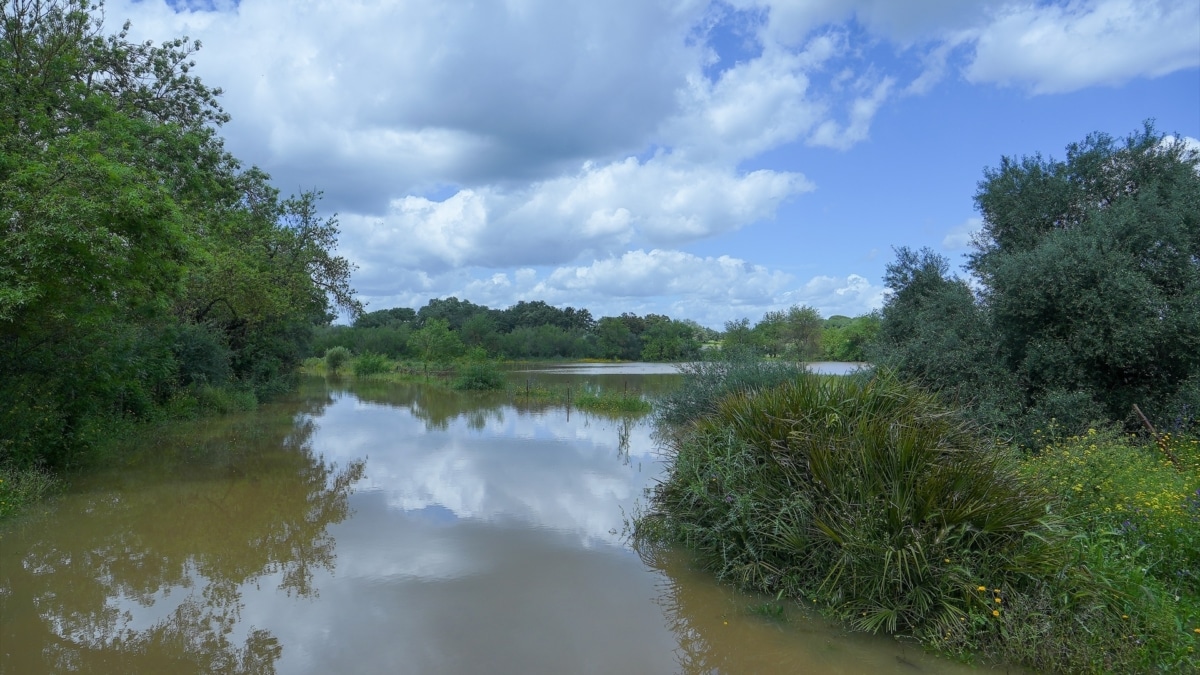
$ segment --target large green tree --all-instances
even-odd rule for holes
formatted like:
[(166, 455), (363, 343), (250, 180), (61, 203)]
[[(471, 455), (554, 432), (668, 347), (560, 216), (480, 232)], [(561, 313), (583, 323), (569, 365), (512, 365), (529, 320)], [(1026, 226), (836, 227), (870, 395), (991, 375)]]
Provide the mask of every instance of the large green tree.
[(901, 249), (885, 280), (895, 292), (883, 312), (879, 358), (944, 390), (990, 402), (991, 418), (1040, 426), (1051, 421), (1075, 430), (1096, 419), (1135, 421), (1130, 409), (1136, 403), (1159, 421), (1184, 421), (1195, 416), (1200, 394), (1200, 160), (1179, 141), (1169, 141), (1148, 125), (1121, 141), (1100, 133), (1068, 147), (1064, 161), (1035, 157), (1003, 158), (999, 167), (986, 171), (975, 199), (984, 223), (966, 267), (977, 279), (977, 293), (964, 281), (948, 277), (946, 261), (930, 253)]
[(349, 286), (350, 264), (333, 253), (337, 221), (318, 217), (312, 192), (282, 201), (260, 170), (246, 170), (225, 150), (218, 129), (228, 118), (217, 102), (220, 92), (190, 74), (198, 44), (179, 39), (159, 44), (129, 42), (125, 29), (105, 34), (101, 7), (82, 0), (4, 0), (0, 5), (0, 461), (59, 463), (101, 434), (108, 418), (146, 413), (184, 387), (232, 377), (255, 386), (276, 379), (297, 359), (312, 323), (327, 320), (335, 306), (352, 315), (361, 310)]

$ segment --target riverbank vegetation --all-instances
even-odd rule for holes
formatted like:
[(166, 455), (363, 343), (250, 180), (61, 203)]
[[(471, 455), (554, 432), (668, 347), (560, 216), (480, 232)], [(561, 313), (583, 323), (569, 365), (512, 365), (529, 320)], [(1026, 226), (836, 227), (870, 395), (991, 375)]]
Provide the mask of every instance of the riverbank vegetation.
[(504, 309), (495, 309), (454, 298), (432, 299), (420, 309), (401, 307), (364, 312), (351, 326), (330, 326), (319, 329), (308, 354), (316, 357), (335, 347), (343, 347), (356, 354), (377, 353), (396, 360), (450, 361), (476, 348), (493, 358), (512, 360), (560, 359), (677, 362), (696, 360), (709, 348), (748, 350), (773, 358), (808, 361), (813, 360), (866, 361), (868, 345), (878, 331), (879, 316), (869, 314), (854, 318), (836, 315), (823, 320), (814, 308), (798, 305), (784, 311), (768, 312), (753, 326), (748, 318), (729, 322), (721, 332), (688, 320), (676, 320), (664, 315), (626, 313), (594, 319), (588, 309), (558, 308), (541, 301), (523, 301)]
[(283, 197), (259, 169), (245, 166), (225, 150), (218, 129), (229, 118), (217, 102), (221, 92), (190, 74), (199, 45), (179, 38), (158, 44), (130, 42), (125, 29), (109, 35), (102, 25), (103, 8), (81, 0), (52, 0), (0, 4), (0, 257), (0, 462), (6, 475), (39, 476), (86, 464), (97, 449), (131, 427), (151, 421), (240, 408), (291, 385), (288, 378), (306, 353), (314, 325), (328, 324), (336, 309), (355, 316), (361, 309), (349, 285), (350, 263), (336, 255), (337, 220), (319, 213), (319, 192)]
[(1007, 159), (986, 174), (976, 198), (984, 224), (968, 263), (972, 281), (948, 275), (949, 262), (928, 250), (900, 249), (885, 281), (895, 291), (880, 314), (871, 372), (837, 379), (787, 371), (773, 362), (717, 362), (694, 367), (657, 409), (669, 470), (634, 530), (640, 546), (682, 541), (718, 578), (814, 604), (856, 628), (912, 638), (941, 653), (1023, 666), (1042, 672), (1193, 672), (1200, 667), (1200, 439), (1195, 412), (1200, 394), (1200, 158), (1147, 127), (1120, 143), (1099, 134), (1069, 148), (1066, 162)]
[[(379, 382), (414, 383), (463, 392), (499, 392), (511, 401), (544, 405), (561, 405), (610, 416), (645, 416), (653, 410), (653, 404), (645, 394), (635, 389), (619, 390), (585, 386), (552, 385), (527, 379), (522, 382), (506, 377), (506, 371), (513, 363), (487, 359), (485, 354), (478, 350), (453, 362), (437, 364), (431, 369), (428, 363), (417, 361), (394, 361), (382, 355), (367, 353), (364, 358), (376, 365), (366, 372), (343, 368), (336, 371), (329, 366), (329, 354), (338, 354), (333, 361), (342, 361), (341, 347), (333, 347), (324, 359), (310, 358), (301, 367), (301, 373), (331, 377), (348, 376)], [(364, 357), (356, 357), (349, 362), (356, 363)]]

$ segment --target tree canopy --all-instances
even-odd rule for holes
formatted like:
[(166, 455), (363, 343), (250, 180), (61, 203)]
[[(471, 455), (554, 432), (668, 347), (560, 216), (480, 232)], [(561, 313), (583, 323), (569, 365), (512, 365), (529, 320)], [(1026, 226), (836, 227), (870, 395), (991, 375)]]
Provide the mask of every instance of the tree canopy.
[(181, 37), (158, 44), (129, 42), (127, 25), (115, 34), (105, 34), (101, 7), (82, 0), (6, 0), (0, 7), (0, 347), (0, 460), (61, 462), (96, 436), (105, 419), (146, 413), (189, 385), (239, 383), (262, 390), (286, 372), (302, 353), (311, 325), (328, 322), (335, 307), (353, 316), (362, 310), (349, 285), (350, 263), (335, 254), (337, 221), (318, 214), (316, 191), (282, 199), (261, 170), (246, 168), (225, 150), (218, 128), (229, 119), (217, 101), (221, 93), (190, 73), (200, 44)]
[(1137, 404), (1161, 422), (1194, 420), (1200, 396), (1200, 161), (1181, 141), (1169, 141), (1150, 125), (1120, 141), (1100, 133), (1068, 147), (1065, 161), (1034, 157), (1002, 158), (999, 167), (986, 170), (975, 199), (984, 222), (966, 266), (978, 285), (948, 276), (949, 262), (929, 251), (900, 250), (884, 281), (895, 291), (884, 310), (879, 359), (925, 380), (934, 387), (968, 397), (993, 420), (1014, 420), (1019, 414), (1038, 427), (1053, 422), (1077, 430), (1096, 420), (1133, 420), (1132, 405)]

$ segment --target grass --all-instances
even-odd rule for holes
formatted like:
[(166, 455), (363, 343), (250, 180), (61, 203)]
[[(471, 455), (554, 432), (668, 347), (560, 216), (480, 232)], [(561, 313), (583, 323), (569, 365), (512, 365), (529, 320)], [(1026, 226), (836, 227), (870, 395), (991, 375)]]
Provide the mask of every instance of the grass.
[(19, 469), (11, 466), (0, 466), (0, 520), (10, 517), (34, 504), (44, 500), (56, 493), (61, 488), (61, 481), (51, 474), (40, 469), (32, 468)]
[(569, 405), (580, 410), (609, 415), (648, 415), (653, 409), (653, 404), (639, 393), (582, 387), (557, 386), (553, 387), (517, 385), (511, 385), (508, 390), (511, 397), (517, 401), (543, 403), (549, 405)]
[[(1195, 649), (1200, 640), (1194, 584), (1197, 524), (1191, 497), (1198, 471), (1177, 471), (1156, 448), (1135, 448), (1117, 437), (1099, 455), (1085, 437), (1031, 459), (995, 442), (925, 391), (885, 374), (837, 378), (800, 374), (772, 387), (770, 371), (730, 366), (695, 370), (678, 394), (658, 416), (668, 442), (666, 479), (653, 491), (651, 507), (634, 525), (639, 547), (672, 540), (687, 544), (718, 577), (745, 587), (812, 601), (858, 630), (913, 636), (932, 649), (966, 659), (994, 660), (1048, 672), (1175, 672), (1197, 667)], [(1137, 506), (1143, 519), (1125, 527), (1098, 504), (1119, 494), (1127, 510)], [(1177, 441), (1174, 454), (1195, 461), (1190, 442)], [(1145, 539), (1147, 528), (1156, 528), (1159, 539)]]

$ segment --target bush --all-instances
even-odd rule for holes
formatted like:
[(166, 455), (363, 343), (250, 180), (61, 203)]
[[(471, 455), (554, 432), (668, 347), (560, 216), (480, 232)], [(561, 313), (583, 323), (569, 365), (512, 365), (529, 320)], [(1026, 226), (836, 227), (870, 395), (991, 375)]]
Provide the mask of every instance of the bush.
[(346, 347), (337, 346), (329, 349), (325, 352), (324, 357), (325, 363), (327, 370), (330, 374), (336, 374), (340, 368), (350, 361), (352, 354)]
[(718, 353), (716, 358), (681, 364), (679, 369), (684, 378), (678, 387), (661, 398), (656, 405), (656, 415), (660, 423), (677, 426), (715, 411), (719, 403), (729, 394), (762, 390), (796, 379), (807, 372), (803, 365), (784, 361), (764, 361), (747, 350), (731, 349)]
[[(1141, 558), (1149, 574), (1162, 582), (1175, 593), (1200, 594), (1200, 440), (1163, 434), (1159, 444), (1138, 447), (1124, 437), (1091, 429), (1084, 435), (1050, 443), (1023, 464), (1022, 471), (1056, 502), (1056, 506), (1065, 514), (1080, 520), (1085, 530), (1113, 532), (1118, 541), (1130, 550), (1142, 550)], [(1164, 449), (1182, 465), (1174, 466)]]
[(1048, 499), (1024, 491), (1008, 455), (987, 442), (925, 392), (887, 376), (871, 378), (834, 378), (805, 374), (775, 388), (732, 394), (671, 447), (673, 463), (669, 477), (653, 497), (659, 514), (678, 523), (678, 531), (724, 577), (764, 590), (816, 591), (862, 629), (894, 632), (936, 625), (953, 628), (979, 599), (970, 592), (989, 571), (1013, 568), (1028, 571), (1048, 563), (1052, 547), (1030, 545), (1026, 532), (1050, 533), (1042, 522)]
[(352, 361), (352, 370), (355, 375), (359, 377), (389, 372), (394, 371), (394, 364), (386, 357), (380, 354), (368, 353), (364, 353)]
[(11, 465), (0, 465), (0, 520), (12, 515), (24, 508), (45, 499), (57, 491), (61, 486), (61, 481), (42, 469), (36, 468), (17, 468)]
[(1044, 486), (1022, 471), (1018, 451), (995, 445), (932, 394), (885, 374), (838, 378), (805, 374), (778, 386), (734, 393), (716, 403), (713, 411), (667, 435), (668, 475), (653, 493), (652, 510), (637, 521), (634, 532), (642, 544), (658, 539), (682, 541), (719, 577), (753, 589), (816, 600), (858, 629), (911, 635), (948, 653), (978, 654), (1046, 671), (1132, 671), (1179, 668), (1194, 663), (1186, 648), (1192, 638), (1178, 623), (1197, 620), (1177, 603), (1146, 567), (1158, 564), (1148, 551), (1101, 529), (1081, 527)]
[(456, 378), (452, 385), (455, 390), (496, 390), (504, 388), (505, 380), (503, 373), (493, 363), (484, 361), (470, 364), (462, 368), (460, 375)]

